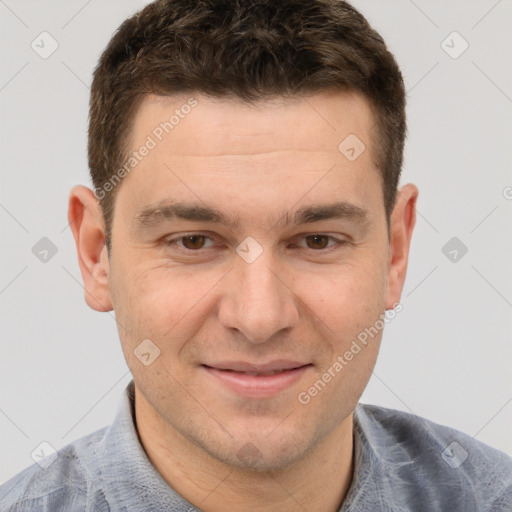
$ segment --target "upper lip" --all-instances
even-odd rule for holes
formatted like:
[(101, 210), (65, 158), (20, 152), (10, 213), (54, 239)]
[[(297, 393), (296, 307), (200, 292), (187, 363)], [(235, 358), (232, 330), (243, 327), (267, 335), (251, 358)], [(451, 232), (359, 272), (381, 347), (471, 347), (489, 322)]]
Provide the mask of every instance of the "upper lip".
[(304, 366), (310, 363), (299, 362), (290, 360), (276, 360), (266, 363), (252, 363), (241, 361), (226, 361), (207, 364), (205, 365), (209, 367), (220, 370), (228, 370), (242, 372), (260, 373), (290, 370)]

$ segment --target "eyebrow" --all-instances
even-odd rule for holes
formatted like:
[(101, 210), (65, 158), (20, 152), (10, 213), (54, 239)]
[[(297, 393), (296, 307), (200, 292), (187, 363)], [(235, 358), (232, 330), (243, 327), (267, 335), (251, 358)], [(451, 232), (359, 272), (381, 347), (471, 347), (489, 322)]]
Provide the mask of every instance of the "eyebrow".
[[(186, 202), (165, 200), (141, 210), (135, 215), (135, 220), (138, 225), (146, 227), (152, 227), (176, 219), (225, 225), (229, 228), (234, 229), (240, 225), (240, 217), (236, 215), (228, 215), (212, 207)], [(276, 222), (272, 223), (272, 228), (283, 228), (293, 225), (299, 225), (333, 219), (343, 219), (362, 224), (367, 224), (369, 217), (368, 209), (346, 202), (342, 201), (328, 204), (314, 204), (302, 207), (292, 214), (288, 211), (281, 214)]]

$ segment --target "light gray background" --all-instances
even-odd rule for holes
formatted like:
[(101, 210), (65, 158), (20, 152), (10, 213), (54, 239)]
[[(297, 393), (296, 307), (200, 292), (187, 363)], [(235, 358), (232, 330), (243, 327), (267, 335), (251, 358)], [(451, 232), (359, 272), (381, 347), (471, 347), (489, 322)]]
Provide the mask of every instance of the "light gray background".
[[(353, 2), (382, 34), (402, 67), (408, 90), (409, 133), (402, 183), (415, 182), (419, 188), (418, 219), (403, 300), (403, 310), (385, 331), (379, 362), (361, 401), (409, 411), (459, 429), (512, 455), (511, 233), (512, 87), (511, 0), (453, 1), (363, 0)], [(66, 217), (68, 191), (75, 183), (89, 184), (86, 156), (87, 105), (92, 70), (113, 32), (124, 19), (147, 2), (143, 1), (56, 1), (0, 0), (2, 57), (1, 64), (1, 260), (0, 293), (2, 332), (0, 423), (2, 441), (0, 482), (32, 463), (31, 453), (43, 440), (58, 448), (111, 422), (122, 390), (130, 380), (112, 315), (94, 312), (85, 305), (73, 240)], [(43, 30), (49, 32), (60, 46), (48, 59), (42, 59), (30, 46)], [(440, 45), (455, 30), (469, 43), (469, 48), (455, 60)], [(35, 257), (31, 249), (45, 235), (59, 248), (57, 254), (44, 264)], [(440, 250), (455, 235), (468, 247), (468, 253), (454, 264)], [(461, 41), (451, 38), (445, 44), (459, 51)]]

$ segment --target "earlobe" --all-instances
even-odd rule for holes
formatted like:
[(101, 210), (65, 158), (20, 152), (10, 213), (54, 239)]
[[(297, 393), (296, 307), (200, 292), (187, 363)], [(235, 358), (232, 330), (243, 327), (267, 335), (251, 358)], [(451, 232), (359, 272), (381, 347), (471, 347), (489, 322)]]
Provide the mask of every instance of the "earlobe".
[(407, 184), (398, 191), (396, 204), (390, 219), (390, 253), (387, 280), (387, 284), (386, 309), (391, 309), (399, 302), (401, 295), (406, 275), (407, 270), (409, 250), (416, 219), (416, 203), (418, 195), (418, 191), (417, 187), (411, 184)]
[(105, 240), (105, 233), (102, 213), (99, 203), (92, 190), (84, 186), (76, 186), (70, 191), (68, 210), (68, 219), (75, 241), (78, 259), (85, 290), (85, 299), (88, 305), (96, 311), (104, 312), (113, 310), (108, 279), (109, 265)]

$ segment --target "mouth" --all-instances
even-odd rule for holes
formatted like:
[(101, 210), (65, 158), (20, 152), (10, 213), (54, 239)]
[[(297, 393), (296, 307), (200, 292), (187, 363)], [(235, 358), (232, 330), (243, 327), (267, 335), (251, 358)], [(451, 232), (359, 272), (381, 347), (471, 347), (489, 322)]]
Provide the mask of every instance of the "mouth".
[(302, 377), (313, 365), (309, 363), (282, 360), (264, 364), (255, 364), (243, 362), (225, 362), (200, 365), (204, 370), (219, 383), (232, 392), (248, 397), (257, 398), (268, 397), (280, 393), (298, 382)]

